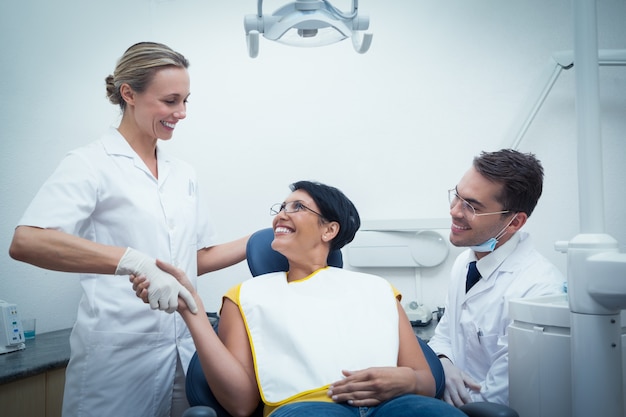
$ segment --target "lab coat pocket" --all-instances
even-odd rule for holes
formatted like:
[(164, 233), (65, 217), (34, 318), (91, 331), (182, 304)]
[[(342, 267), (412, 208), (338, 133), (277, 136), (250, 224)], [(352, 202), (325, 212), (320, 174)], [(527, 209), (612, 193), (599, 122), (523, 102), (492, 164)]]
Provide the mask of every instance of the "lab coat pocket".
[(90, 375), (98, 375), (99, 378), (108, 379), (112, 381), (121, 381), (128, 377), (128, 365), (140, 366), (148, 361), (157, 361), (161, 358), (156, 358), (158, 343), (160, 337), (159, 333), (133, 333), (125, 332), (93, 331), (90, 335), (85, 354), (85, 371)]
[(497, 347), (499, 335), (497, 334), (480, 334), (479, 337), (479, 344), (482, 350), (490, 357), (497, 351)]
[(101, 415), (114, 415), (114, 408), (128, 411), (130, 405), (140, 399), (152, 401), (161, 385), (166, 386), (164, 376), (159, 373), (159, 365), (168, 370), (174, 366), (166, 366), (168, 355), (161, 346), (160, 335), (156, 333), (140, 333), (97, 331), (92, 331), (87, 334), (85, 346), (78, 347), (74, 355), (76, 360), (68, 369), (69, 390), (72, 396), (79, 396), (77, 408), (103, 411)]
[(487, 371), (491, 363), (491, 359), (497, 348), (498, 334), (488, 334), (480, 328), (477, 328), (473, 323), (464, 325), (465, 345), (466, 365), (471, 375), (484, 375)]

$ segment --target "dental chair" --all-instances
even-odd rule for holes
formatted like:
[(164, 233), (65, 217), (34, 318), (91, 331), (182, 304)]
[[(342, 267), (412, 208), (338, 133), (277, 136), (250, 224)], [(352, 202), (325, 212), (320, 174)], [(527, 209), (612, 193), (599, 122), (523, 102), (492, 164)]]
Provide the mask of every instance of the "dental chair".
[[(191, 407), (184, 413), (182, 417), (231, 417), (228, 413), (219, 403), (213, 395), (207, 383), (196, 352), (190, 362), (186, 378), (186, 392), (188, 401)], [(273, 229), (267, 228), (258, 231), (251, 235), (247, 245), (246, 252), (248, 266), (253, 277), (273, 272), (288, 271), (288, 260), (270, 247), (274, 237)], [(515, 411), (506, 406), (492, 403), (482, 402), (467, 404), (460, 408), (468, 417), (519, 417)], [(442, 399), (445, 388), (445, 376), (441, 362), (433, 350), (422, 340), (418, 336), (418, 340), (433, 374), (436, 385), (436, 398)], [(339, 268), (343, 268), (343, 259), (340, 249), (330, 252), (327, 265)], [(207, 313), (216, 332), (220, 321), (214, 313)], [(262, 417), (263, 403), (260, 403), (258, 408), (251, 417)]]

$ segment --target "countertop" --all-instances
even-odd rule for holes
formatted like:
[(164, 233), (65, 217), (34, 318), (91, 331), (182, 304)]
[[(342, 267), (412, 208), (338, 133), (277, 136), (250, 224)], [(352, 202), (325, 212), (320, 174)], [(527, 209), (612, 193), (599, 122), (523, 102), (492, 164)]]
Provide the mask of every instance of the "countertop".
[(0, 354), (0, 384), (6, 383), (65, 367), (69, 361), (70, 353), (69, 337), (72, 329), (61, 330), (38, 334), (34, 339), (26, 340), (26, 349)]
[(434, 334), (435, 328), (438, 322), (434, 318), (428, 325), (424, 326), (412, 325), (414, 334), (425, 342), (428, 342)]

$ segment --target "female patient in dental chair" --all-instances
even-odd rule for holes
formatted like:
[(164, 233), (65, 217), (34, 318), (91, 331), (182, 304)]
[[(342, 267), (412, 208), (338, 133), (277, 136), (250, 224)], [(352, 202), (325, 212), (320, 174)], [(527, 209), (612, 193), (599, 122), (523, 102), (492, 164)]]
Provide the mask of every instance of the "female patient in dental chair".
[[(201, 365), (211, 390), (222, 406), (233, 416), (247, 416), (253, 413), (262, 399), (265, 415), (275, 417), (307, 416), (354, 417), (365, 415), (373, 417), (418, 416), (422, 417), (463, 416), (461, 411), (435, 397), (435, 381), (409, 321), (400, 304), (400, 296), (388, 282), (380, 277), (327, 266), (329, 251), (339, 249), (352, 240), (360, 225), (359, 214), (351, 201), (337, 188), (311, 181), (300, 181), (291, 185), (292, 192), (285, 201), (272, 207), (274, 237), (272, 248), (286, 257), (289, 263), (289, 271), (265, 274), (237, 285), (223, 297), (218, 336), (205, 314), (192, 314), (181, 300), (178, 309), (193, 337)], [(182, 271), (159, 261), (159, 266), (179, 279), (191, 291), (200, 311), (204, 311), (201, 299)], [(145, 301), (149, 282), (143, 277), (131, 277), (136, 294)]]

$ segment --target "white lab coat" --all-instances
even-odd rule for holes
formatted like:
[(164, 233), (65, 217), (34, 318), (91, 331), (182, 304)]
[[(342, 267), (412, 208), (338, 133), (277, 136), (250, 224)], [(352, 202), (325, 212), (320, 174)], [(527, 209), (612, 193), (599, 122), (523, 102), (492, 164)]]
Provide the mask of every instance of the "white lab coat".
[(512, 322), (509, 313), (509, 300), (517, 298), (532, 297), (562, 293), (564, 278), (560, 271), (533, 248), (528, 233), (518, 231), (509, 241), (476, 263), (483, 278), (466, 294), (465, 289), (465, 281), (469, 262), (476, 259), (474, 253), (469, 249), (458, 256), (452, 268), (450, 283), (445, 303), (445, 312), (433, 335), (428, 345), (437, 353), (450, 358), (453, 363), (481, 385), (480, 393), (468, 390), (473, 401), (484, 401), (508, 404), (508, 327)]
[[(208, 218), (208, 206), (199, 193), (195, 171), (190, 165), (166, 155), (157, 148), (159, 179), (155, 179), (143, 162), (117, 130), (112, 128), (99, 140), (69, 153), (42, 187), (18, 224), (61, 230), (103, 244), (134, 248), (150, 256), (166, 261), (183, 269), (195, 285), (197, 274), (197, 250), (214, 244), (214, 234)], [(80, 281), (83, 291), (70, 341), (72, 354), (67, 368), (63, 408), (64, 417), (106, 416), (169, 417), (176, 361), (179, 354), (185, 371), (195, 349), (188, 330), (179, 315), (155, 311), (136, 297), (127, 276), (80, 274)]]

